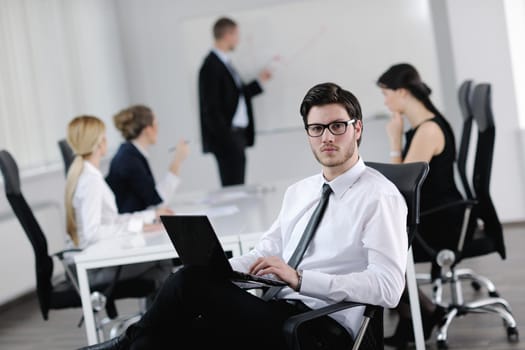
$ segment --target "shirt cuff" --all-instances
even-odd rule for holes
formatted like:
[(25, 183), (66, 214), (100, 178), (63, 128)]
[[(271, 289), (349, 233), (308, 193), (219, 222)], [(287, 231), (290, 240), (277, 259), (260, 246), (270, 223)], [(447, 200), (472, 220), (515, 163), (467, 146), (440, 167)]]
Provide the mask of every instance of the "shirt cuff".
[(143, 211), (143, 215), (142, 218), (144, 223), (152, 223), (155, 221), (156, 217), (156, 212), (154, 209), (151, 209)]
[(131, 217), (129, 221), (127, 226), (127, 230), (130, 232), (141, 232), (143, 228), (143, 222), (142, 218), (138, 217)]
[(328, 275), (328, 274), (310, 270), (302, 270), (302, 280), (300, 292), (301, 294), (310, 296), (321, 299), (325, 299), (328, 294), (329, 294), (332, 276)]

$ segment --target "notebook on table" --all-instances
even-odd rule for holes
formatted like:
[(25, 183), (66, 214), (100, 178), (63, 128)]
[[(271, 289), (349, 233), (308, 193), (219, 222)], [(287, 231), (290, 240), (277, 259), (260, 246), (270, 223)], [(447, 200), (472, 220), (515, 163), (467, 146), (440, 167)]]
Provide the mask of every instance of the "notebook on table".
[(165, 215), (160, 218), (174, 247), (183, 265), (194, 265), (207, 267), (211, 271), (218, 276), (222, 276), (245, 286), (245, 283), (266, 286), (286, 286), (286, 282), (267, 276), (259, 276), (234, 270), (231, 265), (225, 252), (216, 234), (214, 229), (206, 215)]

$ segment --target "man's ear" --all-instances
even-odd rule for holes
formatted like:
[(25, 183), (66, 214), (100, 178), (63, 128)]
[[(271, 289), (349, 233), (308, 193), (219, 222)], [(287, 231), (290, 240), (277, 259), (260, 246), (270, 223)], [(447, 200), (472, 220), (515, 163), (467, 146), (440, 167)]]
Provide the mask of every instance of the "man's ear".
[(359, 145), (361, 141), (362, 133), (363, 129), (363, 125), (362, 120), (356, 120), (356, 122), (354, 124), (355, 132), (359, 134), (356, 140), (358, 144)]

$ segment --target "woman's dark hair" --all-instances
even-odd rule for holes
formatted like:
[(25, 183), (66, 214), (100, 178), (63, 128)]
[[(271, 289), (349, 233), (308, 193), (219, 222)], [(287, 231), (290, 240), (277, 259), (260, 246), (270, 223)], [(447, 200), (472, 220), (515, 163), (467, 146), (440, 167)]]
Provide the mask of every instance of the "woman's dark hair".
[(124, 138), (129, 141), (137, 138), (145, 127), (153, 125), (154, 116), (152, 111), (149, 107), (142, 105), (135, 105), (122, 110), (113, 117), (114, 125), (121, 133)]
[[(331, 104), (338, 104), (344, 107), (351, 119), (355, 119), (362, 122), (362, 114), (359, 102), (355, 96), (350, 92), (331, 82), (318, 84), (309, 89), (304, 98), (300, 106), (300, 113), (303, 119), (303, 122), (306, 127), (307, 123), (307, 116), (312, 107), (317, 106), (321, 106)], [(361, 143), (361, 137), (358, 141), (358, 145)]]
[(440, 115), (440, 113), (430, 100), (431, 89), (423, 82), (418, 72), (411, 64), (406, 63), (394, 64), (378, 78), (377, 83), (378, 87), (394, 90), (402, 88), (407, 90), (418, 100), (425, 105), (425, 107), (436, 115)]

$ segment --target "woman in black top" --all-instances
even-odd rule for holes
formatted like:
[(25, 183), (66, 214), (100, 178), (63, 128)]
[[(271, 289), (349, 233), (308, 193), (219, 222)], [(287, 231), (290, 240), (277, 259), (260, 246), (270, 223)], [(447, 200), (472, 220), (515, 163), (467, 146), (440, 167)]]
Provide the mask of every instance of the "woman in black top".
[[(425, 161), (429, 163), (429, 172), (421, 190), (421, 212), (443, 204), (461, 200), (462, 196), (454, 182), (454, 166), (456, 155), (454, 134), (448, 122), (435, 107), (429, 97), (431, 90), (421, 79), (416, 69), (406, 62), (392, 66), (380, 76), (377, 82), (384, 96), (385, 104), (392, 113), (392, 117), (387, 126), (387, 131), (391, 149), (390, 154), (392, 163), (403, 163)], [(443, 248), (456, 246), (463, 217), (463, 208), (458, 206), (429, 215), (421, 215), (418, 233), (420, 238), (413, 239), (412, 244), (415, 262), (432, 261), (428, 247), (437, 252)], [(398, 307), (400, 319), (394, 335), (384, 340), (387, 345), (402, 345), (407, 342), (412, 333), (408, 298), (405, 293)], [(433, 328), (445, 313), (443, 307), (434, 304), (425, 294), (419, 291), (425, 337), (429, 337)], [(405, 141), (403, 145), (404, 121), (405, 116), (411, 128), (405, 133)]]

